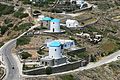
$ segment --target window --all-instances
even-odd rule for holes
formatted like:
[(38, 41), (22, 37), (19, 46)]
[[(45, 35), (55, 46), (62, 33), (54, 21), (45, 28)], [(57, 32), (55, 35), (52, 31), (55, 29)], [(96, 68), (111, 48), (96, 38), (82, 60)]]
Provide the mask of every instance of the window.
[(64, 47), (68, 46), (66, 45), (65, 43)]
[(47, 62), (45, 62), (45, 66), (47, 66)]
[(63, 49), (63, 45), (61, 45), (61, 49)]
[(57, 49), (54, 50), (57, 51)]
[(44, 64), (43, 60), (42, 63), (43, 64)]
[(70, 24), (69, 25), (70, 27)]
[(73, 45), (73, 42), (70, 44)]

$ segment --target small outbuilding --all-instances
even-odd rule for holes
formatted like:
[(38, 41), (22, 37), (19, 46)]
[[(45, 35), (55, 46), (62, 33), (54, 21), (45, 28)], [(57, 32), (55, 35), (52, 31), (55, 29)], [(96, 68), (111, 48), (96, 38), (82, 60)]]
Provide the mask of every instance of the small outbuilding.
[(80, 23), (76, 20), (72, 20), (68, 19), (66, 22), (66, 26), (69, 28), (76, 27), (80, 27), (79, 24)]
[(53, 20), (49, 17), (43, 17), (42, 20), (42, 24), (41, 22), (42, 26), (47, 27), (48, 27), (49, 30), (50, 28), (50, 21)]

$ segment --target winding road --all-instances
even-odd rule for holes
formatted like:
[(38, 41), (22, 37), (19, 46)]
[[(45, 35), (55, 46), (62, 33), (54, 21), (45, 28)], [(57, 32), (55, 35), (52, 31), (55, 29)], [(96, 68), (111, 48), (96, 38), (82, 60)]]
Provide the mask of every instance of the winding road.
[(2, 56), (6, 67), (6, 75), (4, 79), (5, 80), (21, 80), (21, 77), (19, 67), (21, 66), (17, 65), (17, 64), (16, 60), (14, 58), (12, 52), (11, 54), (12, 48), (16, 46), (16, 43), (17, 39), (18, 39), (24, 35), (31, 30), (39, 26), (40, 25), (36, 25), (34, 26), (33, 26), (28, 30), (16, 38), (9, 41), (3, 45), (0, 49), (0, 54), (4, 55)]

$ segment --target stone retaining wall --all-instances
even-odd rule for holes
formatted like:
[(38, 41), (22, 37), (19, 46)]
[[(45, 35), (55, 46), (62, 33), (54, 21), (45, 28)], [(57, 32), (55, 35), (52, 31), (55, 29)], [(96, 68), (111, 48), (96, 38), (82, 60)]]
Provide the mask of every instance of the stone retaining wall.
[[(64, 72), (76, 69), (83, 66), (85, 66), (89, 63), (85, 60), (81, 60), (79, 61), (78, 61), (70, 63), (64, 65), (53, 67), (51, 67), (52, 71), (52, 73), (57, 73)], [(46, 68), (44, 67), (45, 68), (40, 68), (29, 70), (23, 71), (23, 74), (30, 75), (42, 75), (46, 74)]]

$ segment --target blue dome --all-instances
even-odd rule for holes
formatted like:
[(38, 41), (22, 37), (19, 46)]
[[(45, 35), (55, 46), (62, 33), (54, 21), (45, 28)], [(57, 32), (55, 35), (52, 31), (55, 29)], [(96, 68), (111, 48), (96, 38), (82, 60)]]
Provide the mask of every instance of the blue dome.
[(52, 47), (57, 47), (61, 46), (61, 43), (57, 41), (52, 41), (54, 42), (51, 42), (49, 46)]
[(60, 19), (52, 19), (51, 22), (60, 22)]
[(51, 21), (51, 18), (49, 17), (45, 17), (41, 19), (44, 21)]

